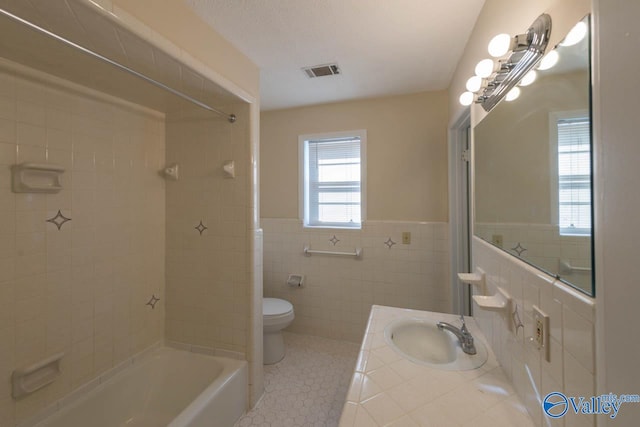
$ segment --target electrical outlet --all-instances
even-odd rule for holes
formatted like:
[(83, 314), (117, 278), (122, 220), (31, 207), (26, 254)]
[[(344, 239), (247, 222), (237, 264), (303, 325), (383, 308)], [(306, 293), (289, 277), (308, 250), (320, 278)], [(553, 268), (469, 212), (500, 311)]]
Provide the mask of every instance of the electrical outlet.
[(543, 347), (543, 336), (545, 332), (543, 322), (540, 318), (536, 318), (535, 322), (535, 332), (534, 339), (537, 345), (538, 350), (539, 349)]
[(497, 246), (501, 248), (503, 247), (503, 236), (499, 234), (493, 234), (492, 237), (492, 243)]
[(402, 235), (402, 243), (405, 244), (411, 244), (411, 233), (409, 232), (403, 232)]
[(542, 352), (542, 356), (546, 361), (550, 362), (550, 351), (549, 347), (550, 341), (549, 337), (550, 333), (549, 326), (550, 328), (550, 317), (535, 305), (532, 306), (533, 312), (533, 341), (537, 349)]

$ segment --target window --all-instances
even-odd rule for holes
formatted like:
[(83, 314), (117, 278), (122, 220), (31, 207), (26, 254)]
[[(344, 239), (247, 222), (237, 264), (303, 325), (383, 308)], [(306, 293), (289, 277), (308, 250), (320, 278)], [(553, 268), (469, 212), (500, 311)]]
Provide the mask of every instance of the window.
[(558, 185), (557, 189), (558, 199), (558, 222), (561, 235), (583, 235), (587, 236), (591, 234), (591, 155), (590, 124), (589, 117), (585, 115), (568, 115), (556, 118), (557, 136), (557, 149)]
[(305, 227), (335, 227), (360, 228), (364, 217), (364, 167), (366, 136), (366, 130), (316, 135), (300, 135), (301, 183), (301, 215)]

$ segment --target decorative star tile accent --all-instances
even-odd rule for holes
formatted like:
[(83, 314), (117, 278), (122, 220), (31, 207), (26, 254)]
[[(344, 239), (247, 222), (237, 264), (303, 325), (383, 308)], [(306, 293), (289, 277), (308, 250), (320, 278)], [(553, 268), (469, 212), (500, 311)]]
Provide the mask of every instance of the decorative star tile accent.
[(57, 227), (59, 231), (61, 228), (66, 222), (71, 221), (71, 218), (68, 218), (63, 215), (59, 209), (57, 213), (54, 217), (46, 220), (46, 222), (54, 223)]
[(388, 248), (389, 249), (391, 249), (393, 245), (397, 244), (389, 237), (384, 243)]
[(516, 246), (512, 248), (511, 249), (519, 255), (517, 256), (521, 256), (521, 254), (527, 250), (527, 249), (522, 246), (520, 242), (518, 242)]
[(155, 306), (160, 299), (156, 297), (155, 298), (155, 294), (152, 294), (152, 296), (148, 302), (145, 305), (151, 306), (152, 310), (153, 308), (154, 310)]
[(340, 240), (334, 235), (333, 236), (329, 241), (330, 242), (335, 246)]
[(194, 228), (199, 231), (200, 235), (207, 229), (209, 228), (207, 227), (200, 221), (199, 225)]

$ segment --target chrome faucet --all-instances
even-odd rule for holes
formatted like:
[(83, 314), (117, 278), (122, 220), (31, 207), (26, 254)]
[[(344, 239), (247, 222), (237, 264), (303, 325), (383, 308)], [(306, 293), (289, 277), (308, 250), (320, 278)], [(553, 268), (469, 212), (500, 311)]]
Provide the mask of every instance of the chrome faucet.
[(437, 326), (439, 330), (445, 330), (449, 331), (455, 335), (458, 339), (460, 343), (462, 349), (464, 353), (472, 355), (476, 354), (476, 349), (474, 343), (474, 338), (468, 330), (463, 315), (460, 316), (462, 323), (462, 327), (458, 328), (449, 323), (445, 322), (438, 322)]

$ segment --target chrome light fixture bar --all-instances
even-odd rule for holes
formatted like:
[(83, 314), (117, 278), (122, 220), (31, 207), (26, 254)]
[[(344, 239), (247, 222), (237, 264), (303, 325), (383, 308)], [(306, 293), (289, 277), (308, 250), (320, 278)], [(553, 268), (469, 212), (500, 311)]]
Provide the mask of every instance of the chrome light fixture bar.
[[(548, 45), (551, 31), (551, 17), (547, 14), (542, 14), (535, 20), (526, 33), (517, 35), (512, 38), (507, 34), (500, 34), (492, 39), (487, 49), (492, 57), (501, 57), (495, 60), (485, 59), (479, 62), (475, 69), (476, 75), (467, 82), (467, 92), (461, 95), (460, 100), (461, 104), (468, 105), (474, 102), (481, 104), (485, 111), (489, 111), (499, 103), (542, 58)], [(506, 100), (516, 99), (518, 95), (512, 93)], [(530, 84), (535, 78), (534, 74), (531, 79)]]
[(541, 59), (544, 54), (549, 41), (551, 30), (551, 17), (547, 14), (541, 14), (533, 23), (526, 33), (526, 38), (528, 45), (525, 50), (518, 50), (514, 51), (506, 62), (502, 63), (498, 72), (493, 79), (489, 80), (483, 92), (478, 96), (478, 101), (486, 111), (490, 111), (511, 89), (515, 87), (518, 83), (536, 64)]

